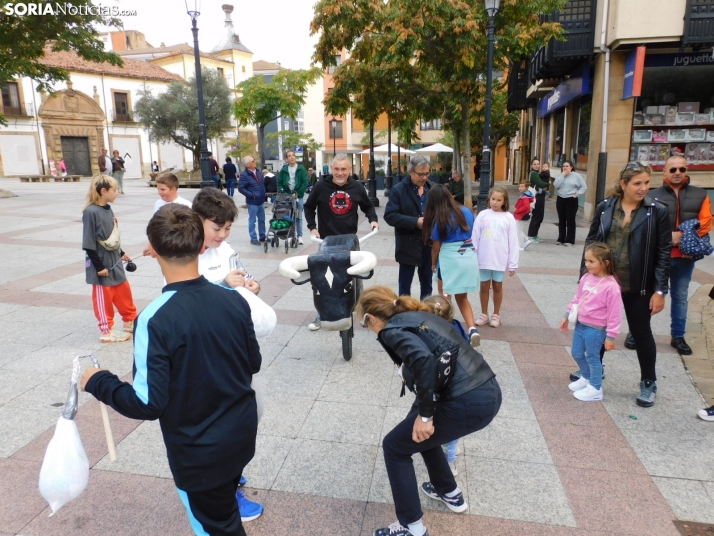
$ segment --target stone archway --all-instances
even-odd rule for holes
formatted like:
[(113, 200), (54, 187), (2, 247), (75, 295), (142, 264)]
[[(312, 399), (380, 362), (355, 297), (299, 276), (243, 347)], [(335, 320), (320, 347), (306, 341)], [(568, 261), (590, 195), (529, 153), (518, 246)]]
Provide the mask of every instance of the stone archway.
[[(68, 89), (56, 92), (53, 96), (44, 96), (39, 112), (46, 142), (48, 159), (58, 161), (63, 157), (63, 140), (65, 152), (70, 147), (84, 147), (78, 152), (78, 156), (83, 162), (88, 157), (89, 174), (93, 175), (99, 173), (97, 162), (101, 147), (104, 146), (104, 128), (105, 114), (96, 101), (87, 95), (72, 88), (72, 83), (68, 82)], [(83, 169), (88, 164), (82, 164)]]

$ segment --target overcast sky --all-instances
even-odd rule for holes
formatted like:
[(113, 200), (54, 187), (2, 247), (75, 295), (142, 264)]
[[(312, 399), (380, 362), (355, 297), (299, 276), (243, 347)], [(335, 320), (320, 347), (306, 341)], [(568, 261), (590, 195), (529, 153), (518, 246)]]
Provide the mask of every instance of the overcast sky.
[[(199, 48), (207, 53), (217, 44), (224, 27), (225, 15), (220, 6), (231, 3), (235, 8), (231, 16), (235, 29), (244, 45), (254, 53), (253, 61), (262, 60), (281, 63), (286, 68), (305, 68), (309, 66), (317, 36), (309, 37), (309, 26), (313, 16), (314, 0), (201, 0), (200, 5), (201, 14), (198, 19), (199, 37)], [(187, 14), (185, 0), (94, 0), (97, 5), (118, 6), (123, 10), (136, 10), (137, 17), (123, 17), (124, 29), (144, 32), (147, 42), (158, 47), (162, 41), (167, 46), (184, 42), (193, 44), (190, 18)]]

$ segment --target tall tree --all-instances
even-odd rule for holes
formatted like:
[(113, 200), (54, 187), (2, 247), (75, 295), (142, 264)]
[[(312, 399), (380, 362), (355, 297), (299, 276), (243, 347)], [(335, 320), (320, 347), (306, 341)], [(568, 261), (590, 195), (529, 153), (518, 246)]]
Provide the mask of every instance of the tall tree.
[(281, 70), (268, 82), (261, 76), (254, 76), (240, 83), (236, 88), (240, 96), (236, 100), (233, 108), (233, 112), (240, 126), (255, 125), (258, 132), (259, 158), (261, 167), (265, 164), (264, 135), (264, 128), (274, 120), (282, 117), (286, 117), (295, 120), (300, 110), (305, 105), (305, 95), (310, 84), (314, 83), (323, 74), (319, 68), (313, 68), (306, 70)]
[[(14, 77), (30, 77), (38, 84), (37, 89), (52, 93), (54, 83), (69, 80), (69, 74), (67, 69), (43, 65), (39, 60), (45, 56), (45, 47), (49, 45), (53, 51), (74, 51), (84, 60), (96, 62), (108, 62), (121, 67), (122, 61), (118, 55), (105, 51), (97, 29), (99, 25), (110, 27), (121, 27), (121, 20), (112, 16), (108, 7), (98, 10), (91, 0), (73, 0), (71, 5), (77, 10), (66, 9), (64, 14), (56, 9), (57, 4), (40, 2), (30, 4), (34, 8), (43, 10), (44, 16), (24, 15), (24, 9), (31, 6), (26, 2), (19, 2), (12, 4), (4, 4), (0, 9), (0, 81), (10, 80)], [(5, 122), (1, 114), (0, 122)]]
[[(320, 39), (316, 47), (315, 58), (328, 66), (334, 64), (334, 55), (344, 49), (357, 54), (370, 43), (379, 43), (370, 49), (373, 55), (366, 57), (366, 68), (384, 77), (378, 83), (382, 86), (406, 85), (410, 90), (399, 99), (409, 104), (408, 108), (420, 110), (424, 119), (442, 116), (445, 123), (462, 133), (463, 158), (469, 162), (471, 154), (470, 135), (473, 111), (483, 94), (487, 42), (485, 29), (488, 21), (483, 0), (391, 0), (385, 3), (379, 0), (319, 0), (315, 8), (316, 14), (312, 24), (313, 33), (320, 32)], [(527, 56), (562, 30), (557, 23), (540, 23), (539, 14), (556, 10), (564, 5), (565, 0), (502, 0), (496, 23), (497, 42), (494, 57), (494, 69), (505, 69), (508, 57)], [(342, 71), (350, 68), (349, 62), (344, 62), (335, 72), (335, 83), (351, 82), (346, 92), (352, 96), (356, 107), (361, 96), (358, 76), (343, 76)], [(465, 165), (464, 178), (470, 187), (468, 170)], [(342, 91), (335, 87), (333, 97)], [(363, 81), (375, 81), (364, 75)]]
[[(172, 82), (164, 93), (154, 95), (151, 89), (137, 91), (139, 98), (135, 105), (135, 115), (141, 124), (149, 130), (150, 141), (167, 142), (171, 141), (193, 152), (193, 171), (200, 169), (201, 145), (198, 111), (198, 101), (195, 76), (186, 82)], [(219, 137), (232, 128), (230, 123), (231, 93), (223, 77), (215, 70), (202, 68), (202, 76), (207, 137), (212, 138)]]

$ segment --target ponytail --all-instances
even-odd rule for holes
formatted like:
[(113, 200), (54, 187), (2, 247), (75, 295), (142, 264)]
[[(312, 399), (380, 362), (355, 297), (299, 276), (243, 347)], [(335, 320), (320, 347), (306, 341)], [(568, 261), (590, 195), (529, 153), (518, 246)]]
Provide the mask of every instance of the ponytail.
[(431, 312), (432, 309), (418, 300), (409, 296), (397, 296), (395, 292), (390, 288), (385, 286), (373, 286), (363, 291), (356, 308), (357, 316), (360, 317), (369, 314), (381, 320), (386, 321), (397, 314), (410, 311), (420, 311)]

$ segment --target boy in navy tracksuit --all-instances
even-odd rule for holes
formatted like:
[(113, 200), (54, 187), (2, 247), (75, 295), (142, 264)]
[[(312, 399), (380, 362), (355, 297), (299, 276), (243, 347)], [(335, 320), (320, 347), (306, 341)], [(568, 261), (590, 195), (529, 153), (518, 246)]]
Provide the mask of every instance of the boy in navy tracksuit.
[(198, 256), (204, 244), (203, 225), (198, 215), (189, 208), (175, 204), (167, 204), (153, 216), (147, 228), (152, 258), (157, 258), (167, 283), (161, 296), (152, 302), (136, 319), (134, 331), (134, 385), (121, 381), (107, 370), (87, 369), (82, 379), (82, 388), (126, 417), (147, 420), (159, 419), (172, 474), (193, 529), (198, 534), (245, 536), (235, 494), (242, 471), (254, 455), (257, 430), (257, 411), (254, 392), (251, 388), (252, 375), (259, 371), (261, 364), (260, 350), (255, 336), (248, 304), (235, 290), (212, 284), (198, 274)]

